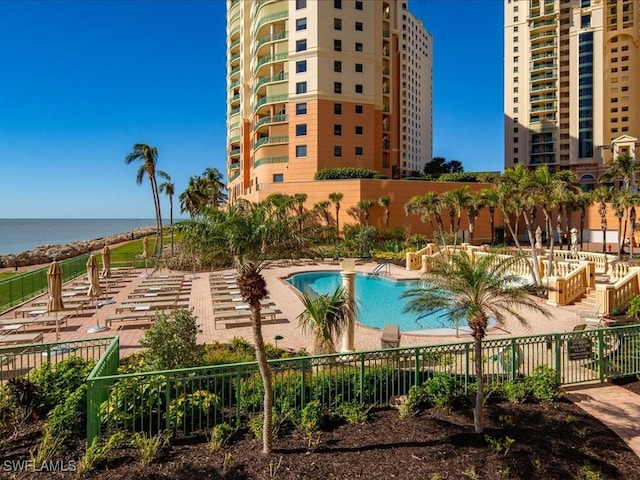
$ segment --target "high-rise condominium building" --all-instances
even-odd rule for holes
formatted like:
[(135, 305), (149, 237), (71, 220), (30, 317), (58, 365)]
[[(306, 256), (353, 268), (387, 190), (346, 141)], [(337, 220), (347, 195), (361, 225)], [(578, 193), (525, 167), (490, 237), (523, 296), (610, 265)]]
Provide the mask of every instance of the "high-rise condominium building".
[(412, 171), (421, 171), (432, 156), (432, 39), (419, 20), (407, 10), (407, 0), (227, 0), (227, 176), (230, 201), (242, 197), (258, 200), (282, 183), (311, 181), (318, 170), (329, 167), (362, 167), (374, 169), (391, 179)]
[(511, 167), (518, 163), (533, 167), (545, 165), (554, 170), (567, 169), (575, 170), (585, 189), (592, 189), (612, 156), (627, 153), (634, 155), (637, 138), (640, 134), (640, 76), (639, 68), (640, 0), (507, 0), (505, 7), (505, 167)]

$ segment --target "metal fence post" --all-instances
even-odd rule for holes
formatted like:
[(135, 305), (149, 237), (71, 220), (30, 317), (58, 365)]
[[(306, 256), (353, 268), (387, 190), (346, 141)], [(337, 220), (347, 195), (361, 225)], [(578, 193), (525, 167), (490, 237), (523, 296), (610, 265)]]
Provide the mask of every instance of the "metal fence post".
[(365, 371), (365, 361), (364, 354), (360, 353), (360, 387), (359, 391), (360, 403), (364, 403), (364, 393)]
[(415, 351), (415, 355), (414, 362), (415, 362), (414, 369), (414, 385), (419, 385), (419, 354), (420, 350), (419, 348), (415, 348), (414, 353)]
[(562, 356), (562, 346), (560, 336), (560, 334), (554, 334), (555, 363), (555, 369), (558, 380), (562, 383), (561, 372), (562, 364), (561, 366)]
[(598, 364), (599, 376), (600, 382), (604, 382), (605, 378), (605, 365), (604, 354), (604, 338), (603, 333), (604, 333), (602, 329), (597, 329), (598, 353)]
[(306, 379), (307, 359), (304, 357), (302, 357), (301, 370), (301, 390), (300, 394), (301, 404), (301, 408), (304, 408), (306, 404)]
[(465, 364), (464, 375), (465, 381), (464, 379), (465, 389), (465, 395), (468, 394), (469, 378), (469, 366), (470, 368), (469, 348), (470, 344), (466, 342), (465, 347)]

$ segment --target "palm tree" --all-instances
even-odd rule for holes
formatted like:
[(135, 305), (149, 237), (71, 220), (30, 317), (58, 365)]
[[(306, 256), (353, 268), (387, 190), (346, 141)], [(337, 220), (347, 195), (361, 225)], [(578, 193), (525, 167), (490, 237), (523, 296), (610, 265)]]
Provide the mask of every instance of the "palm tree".
[(268, 293), (265, 280), (261, 273), (268, 255), (274, 258), (291, 258), (292, 253), (301, 251), (307, 244), (307, 239), (298, 232), (295, 215), (284, 215), (282, 209), (274, 206), (276, 202), (272, 200), (257, 204), (253, 204), (245, 200), (240, 200), (223, 211), (218, 211), (209, 230), (211, 237), (209, 244), (232, 254), (237, 272), (237, 282), (241, 297), (250, 306), (253, 335), (258, 366), (262, 380), (264, 394), (263, 453), (270, 453), (272, 449), (272, 429), (273, 390), (271, 369), (268, 365), (262, 331), (261, 301), (265, 299)]
[(475, 227), (475, 223), (479, 215), (480, 210), (485, 207), (485, 200), (483, 196), (482, 192), (472, 192), (469, 196), (466, 208), (469, 226), (469, 243), (473, 245), (473, 240)]
[(421, 313), (442, 309), (448, 311), (449, 317), (455, 321), (466, 321), (471, 330), (474, 343), (474, 356), (477, 387), (474, 411), (474, 425), (476, 433), (482, 433), (484, 426), (483, 416), (484, 394), (484, 386), (482, 341), (485, 337), (489, 318), (494, 317), (499, 321), (504, 320), (506, 315), (513, 316), (526, 326), (526, 321), (520, 311), (522, 307), (549, 317), (549, 313), (528, 295), (529, 286), (516, 286), (512, 283), (514, 276), (509, 273), (521, 257), (517, 256), (502, 258), (492, 255), (482, 257), (474, 262), (464, 250), (458, 255), (450, 256), (448, 261), (444, 260), (435, 264), (434, 269), (424, 274), (422, 282), (416, 287), (407, 291), (403, 296), (409, 299), (405, 308), (406, 311)]
[(483, 202), (489, 209), (490, 219), (491, 241), (492, 248), (495, 244), (495, 210), (498, 205), (499, 201), (499, 196), (498, 191), (494, 188), (485, 188), (481, 192), (483, 198)]
[(136, 179), (136, 184), (141, 185), (146, 174), (150, 182), (154, 204), (157, 230), (156, 233), (156, 240), (154, 248), (154, 254), (162, 252), (162, 224), (161, 211), (157, 180), (156, 175), (168, 178), (167, 174), (161, 170), (157, 170), (158, 150), (145, 144), (139, 143), (134, 145), (133, 151), (126, 156), (125, 163), (129, 164), (139, 159), (142, 163), (138, 169)]
[(305, 334), (310, 332), (313, 336), (314, 343), (313, 353), (319, 354), (332, 353), (336, 351), (335, 342), (342, 334), (350, 318), (355, 318), (355, 303), (341, 286), (331, 294), (321, 295), (312, 295), (305, 292), (298, 295), (305, 309), (297, 318)]
[(607, 213), (607, 203), (610, 202), (613, 196), (613, 189), (609, 186), (601, 186), (591, 192), (591, 196), (594, 201), (599, 203), (598, 212), (601, 218), (602, 242), (602, 253), (606, 253), (606, 243), (607, 221), (606, 217)]
[(174, 256), (174, 240), (173, 217), (173, 198), (175, 187), (174, 183), (169, 180), (164, 182), (159, 185), (159, 191), (166, 194), (169, 198), (170, 208), (170, 221), (171, 243), (171, 255)]
[(631, 185), (635, 182), (635, 176), (640, 170), (640, 165), (630, 154), (626, 153), (626, 154), (618, 156), (607, 163), (607, 171), (600, 177), (599, 181), (602, 183), (611, 182), (617, 180), (622, 181), (622, 189), (629, 189)]
[(179, 195), (180, 209), (182, 213), (187, 212), (192, 220), (204, 213), (208, 197), (203, 179), (198, 176), (191, 176), (189, 179), (187, 188)]
[(304, 209), (304, 204), (308, 197), (306, 193), (297, 193), (292, 196), (293, 206), (298, 216), (297, 223), (298, 221), (299, 230), (302, 231), (303, 227), (305, 210)]
[[(625, 212), (632, 206), (632, 195), (628, 189), (624, 189), (614, 193), (612, 205), (616, 216), (618, 220), (618, 259), (620, 259), (624, 248), (624, 240), (626, 236), (626, 225), (624, 221)], [(622, 232), (624, 223), (625, 233)]]
[(362, 199), (358, 201), (357, 206), (358, 210), (362, 215), (365, 225), (368, 225), (369, 214), (369, 210), (374, 206), (376, 202), (370, 199)]
[(322, 200), (314, 205), (314, 211), (315, 211), (322, 215), (328, 227), (330, 224), (330, 218), (328, 208), (330, 206), (330, 202), (327, 200)]
[[(468, 192), (468, 186), (463, 186), (463, 187), (449, 191), (442, 195), (442, 201), (447, 206), (450, 220), (450, 233), (454, 235), (454, 247), (457, 243), (458, 237), (458, 233), (460, 229), (461, 215), (462, 210), (466, 208), (470, 198)], [(457, 223), (454, 221), (457, 216)]]
[(385, 210), (385, 229), (389, 229), (390, 207), (391, 200), (390, 196), (384, 195), (386, 196), (381, 196), (378, 200), (378, 204), (384, 208)]
[(428, 221), (432, 230), (433, 238), (434, 241), (437, 245), (437, 233), (433, 221), (434, 217), (435, 218), (440, 234), (440, 239), (443, 245), (445, 244), (444, 226), (441, 215), (442, 206), (438, 195), (434, 192), (428, 192), (424, 194), (413, 197), (404, 205), (405, 215), (416, 214), (420, 215), (421, 221), (426, 222)]
[(221, 172), (216, 168), (208, 168), (203, 172), (202, 177), (204, 180), (209, 199), (207, 203), (210, 208), (215, 209), (219, 208), (227, 199), (227, 196), (224, 192), (226, 185), (222, 182), (223, 176)]
[(339, 217), (340, 206), (340, 202), (343, 198), (343, 193), (338, 192), (334, 192), (329, 194), (329, 200), (335, 205), (336, 217), (336, 229), (338, 237), (340, 236)]

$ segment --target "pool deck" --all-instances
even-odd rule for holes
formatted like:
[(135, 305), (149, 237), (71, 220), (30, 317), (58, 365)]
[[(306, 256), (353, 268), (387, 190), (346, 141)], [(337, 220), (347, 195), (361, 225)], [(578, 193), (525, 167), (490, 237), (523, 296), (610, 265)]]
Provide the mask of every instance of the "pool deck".
[[(145, 279), (157, 277), (161, 274), (182, 274), (189, 285), (186, 291), (189, 306), (197, 317), (202, 331), (199, 336), (199, 341), (205, 343), (214, 341), (227, 342), (236, 337), (243, 337), (251, 343), (253, 337), (250, 321), (225, 322), (216, 329), (209, 278), (210, 272), (201, 272), (195, 275), (185, 272), (157, 272), (138, 270), (133, 272), (131, 279), (111, 295), (113, 303), (102, 306), (98, 309), (88, 308), (80, 315), (71, 316), (66, 325), (60, 327), (60, 340), (66, 340), (119, 335), (123, 356), (139, 349), (139, 342), (148, 323), (132, 322), (113, 323), (112, 327), (103, 332), (90, 334), (86, 330), (98, 321), (103, 325), (107, 316), (113, 313)], [(303, 348), (311, 351), (312, 341), (298, 325), (297, 316), (302, 312), (303, 308), (292, 287), (284, 279), (293, 273), (324, 270), (341, 271), (340, 265), (322, 264), (310, 264), (265, 268), (262, 272), (266, 280), (270, 299), (275, 305), (275, 321), (265, 322), (262, 329), (265, 341), (273, 343), (275, 335), (282, 336), (278, 341), (279, 347), (297, 350)], [(547, 305), (544, 300), (536, 300), (551, 313), (552, 317), (548, 319), (538, 313), (528, 311), (522, 312), (528, 320), (528, 326), (522, 325), (515, 319), (508, 319), (505, 323), (488, 331), (487, 338), (505, 337), (571, 331), (578, 322), (578, 314), (570, 307), (555, 307)], [(457, 337), (453, 328), (427, 330), (424, 334), (401, 333), (400, 346), (409, 346), (458, 342), (471, 339), (462, 327)], [(375, 350), (380, 348), (381, 330), (356, 324), (354, 341), (356, 350)], [(418, 278), (418, 273), (392, 264), (387, 278), (401, 280)], [(372, 262), (356, 266), (356, 272), (371, 273), (377, 264)], [(55, 329), (44, 331), (44, 341), (55, 341)], [(15, 314), (10, 311), (0, 315), (1, 319), (13, 319)], [(389, 312), (389, 323), (393, 325), (393, 312)], [(215, 273), (235, 272), (232, 270), (223, 270)]]

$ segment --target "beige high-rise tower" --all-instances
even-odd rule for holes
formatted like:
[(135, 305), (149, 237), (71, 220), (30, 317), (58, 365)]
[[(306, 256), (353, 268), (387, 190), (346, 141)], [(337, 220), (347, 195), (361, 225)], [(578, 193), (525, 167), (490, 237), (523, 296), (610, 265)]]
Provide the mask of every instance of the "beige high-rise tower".
[(277, 189), (278, 184), (311, 181), (318, 170), (329, 167), (363, 167), (373, 169), (392, 179), (414, 170), (421, 171), (432, 156), (432, 39), (421, 23), (407, 9), (407, 1), (387, 0), (227, 0), (227, 82), (228, 90), (227, 121), (227, 171), (230, 202), (242, 197), (257, 201)]
[(635, 153), (635, 145), (640, 134), (640, 56), (640, 0), (506, 0), (505, 8), (505, 168), (521, 163), (534, 168), (543, 164), (554, 170), (570, 169), (576, 172), (585, 189), (593, 188), (613, 154)]

